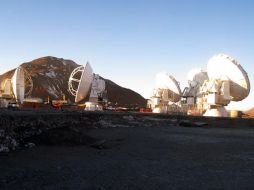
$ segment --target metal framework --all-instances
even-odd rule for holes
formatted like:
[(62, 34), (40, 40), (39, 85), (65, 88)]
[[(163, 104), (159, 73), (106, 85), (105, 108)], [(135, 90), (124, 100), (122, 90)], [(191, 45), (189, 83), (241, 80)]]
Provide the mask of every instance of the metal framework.
[(25, 97), (27, 97), (31, 96), (31, 95), (33, 88), (33, 82), (31, 76), (26, 69), (23, 68), (24, 72), (25, 80)]
[[(75, 88), (75, 84), (74, 86), (75, 82), (77, 85), (76, 85), (77, 87), (80, 82), (82, 73), (84, 70), (84, 66), (80, 66), (76, 68), (72, 71), (72, 72), (69, 79), (68, 84), (68, 89), (70, 93), (74, 96), (78, 95), (77, 94), (77, 90), (79, 89)], [(80, 76), (79, 78), (77, 77)]]

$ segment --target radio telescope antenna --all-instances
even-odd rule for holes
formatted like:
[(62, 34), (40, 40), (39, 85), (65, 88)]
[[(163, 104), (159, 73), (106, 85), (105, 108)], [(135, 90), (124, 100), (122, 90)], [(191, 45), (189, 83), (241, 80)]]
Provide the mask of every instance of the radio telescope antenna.
[(164, 99), (172, 102), (176, 102), (180, 101), (181, 97), (181, 91), (180, 87), (179, 82), (177, 82), (175, 78), (167, 73), (158, 73), (156, 77), (156, 89), (161, 89), (165, 91), (167, 91), (168, 96), (164, 98)]
[(209, 80), (203, 84), (201, 91), (205, 97), (208, 105), (208, 109), (204, 115), (207, 116), (227, 116), (227, 113), (224, 107), (230, 103), (230, 101), (241, 101), (249, 95), (250, 89), (250, 84), (248, 76), (246, 72), (238, 62), (233, 58), (227, 55), (223, 54), (219, 54), (212, 57), (208, 62), (207, 67), (207, 71), (209, 78)]
[(176, 103), (180, 101), (181, 99), (181, 95), (182, 95), (179, 83), (176, 80), (173, 76), (163, 72), (164, 73), (158, 73), (156, 76), (156, 86), (154, 90), (153, 95), (151, 98), (151, 106), (153, 110), (153, 112), (159, 113), (166, 112), (168, 111), (170, 104)]
[(70, 93), (74, 96), (75, 96), (75, 102), (77, 103), (82, 101), (83, 100), (88, 98), (90, 93), (93, 79), (93, 71), (89, 63), (86, 63), (85, 68), (84, 66), (80, 66), (74, 69), (71, 74), (68, 83), (68, 88)]
[(204, 71), (200, 68), (194, 68), (189, 71), (187, 75), (188, 83), (189, 87), (186, 87), (183, 92), (183, 96), (186, 97), (194, 97), (194, 98), (199, 96), (199, 88), (201, 87), (205, 80), (208, 80), (208, 77), (207, 72)]
[(12, 85), (13, 93), (15, 98), (18, 103), (23, 103), (25, 95), (25, 74), (24, 70), (21, 66), (16, 69), (12, 78)]

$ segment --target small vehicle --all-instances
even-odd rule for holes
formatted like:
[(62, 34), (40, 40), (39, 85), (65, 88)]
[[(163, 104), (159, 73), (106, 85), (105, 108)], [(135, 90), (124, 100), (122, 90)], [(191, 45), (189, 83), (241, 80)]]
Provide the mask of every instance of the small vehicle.
[(18, 104), (14, 102), (10, 102), (9, 101), (8, 106), (7, 108), (13, 110), (19, 110), (19, 104)]

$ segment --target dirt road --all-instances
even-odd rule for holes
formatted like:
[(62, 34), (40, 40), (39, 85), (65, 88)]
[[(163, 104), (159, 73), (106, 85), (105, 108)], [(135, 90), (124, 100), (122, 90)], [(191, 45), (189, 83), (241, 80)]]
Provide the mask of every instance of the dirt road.
[(34, 148), (15, 151), (11, 152), (8, 156), (0, 156), (0, 189), (67, 189), (116, 190), (139, 189), (145, 190), (192, 189), (254, 189), (254, 128), (221, 128), (207, 127), (199, 128), (195, 127), (163, 126), (152, 127), (122, 127), (99, 129), (83, 129), (83, 133), (89, 136), (97, 139), (104, 143), (92, 145), (58, 146), (60, 145), (51, 146), (39, 145)]

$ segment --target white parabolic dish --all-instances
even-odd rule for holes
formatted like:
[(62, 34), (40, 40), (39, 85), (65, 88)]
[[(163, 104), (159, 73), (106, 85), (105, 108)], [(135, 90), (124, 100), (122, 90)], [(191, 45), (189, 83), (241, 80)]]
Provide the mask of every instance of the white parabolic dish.
[(191, 87), (194, 87), (198, 85), (202, 85), (205, 80), (208, 80), (208, 77), (207, 72), (204, 71), (200, 68), (195, 68), (193, 69), (192, 69), (188, 72), (187, 76), (188, 82)]
[(202, 70), (201, 68), (194, 68), (192, 69), (188, 72), (187, 77), (188, 81), (193, 81), (194, 77), (199, 73), (203, 71)]
[(23, 69), (21, 68), (23, 67), (18, 67), (15, 71), (15, 72), (12, 78), (12, 85), (13, 91), (15, 98), (18, 102), (23, 103), (24, 99), (25, 91), (25, 74)]
[(246, 72), (242, 67), (235, 59), (227, 55), (223, 54), (219, 54), (214, 56), (208, 61), (207, 68), (207, 72), (210, 79), (218, 79), (225, 80), (225, 78), (229, 80), (230, 82), (230, 96), (232, 97), (232, 101), (240, 101), (247, 97), (250, 91), (250, 84), (248, 76)]
[(172, 102), (176, 102), (180, 101), (181, 97), (181, 90), (179, 84), (174, 77), (170, 75), (167, 73), (158, 73), (156, 76), (156, 88), (163, 89), (164, 89), (168, 90), (170, 99)]
[(77, 92), (75, 98), (75, 102), (79, 102), (85, 99), (89, 96), (91, 89), (93, 78), (93, 71), (89, 63), (87, 63), (84, 68), (84, 70), (81, 75), (80, 82), (78, 86)]

